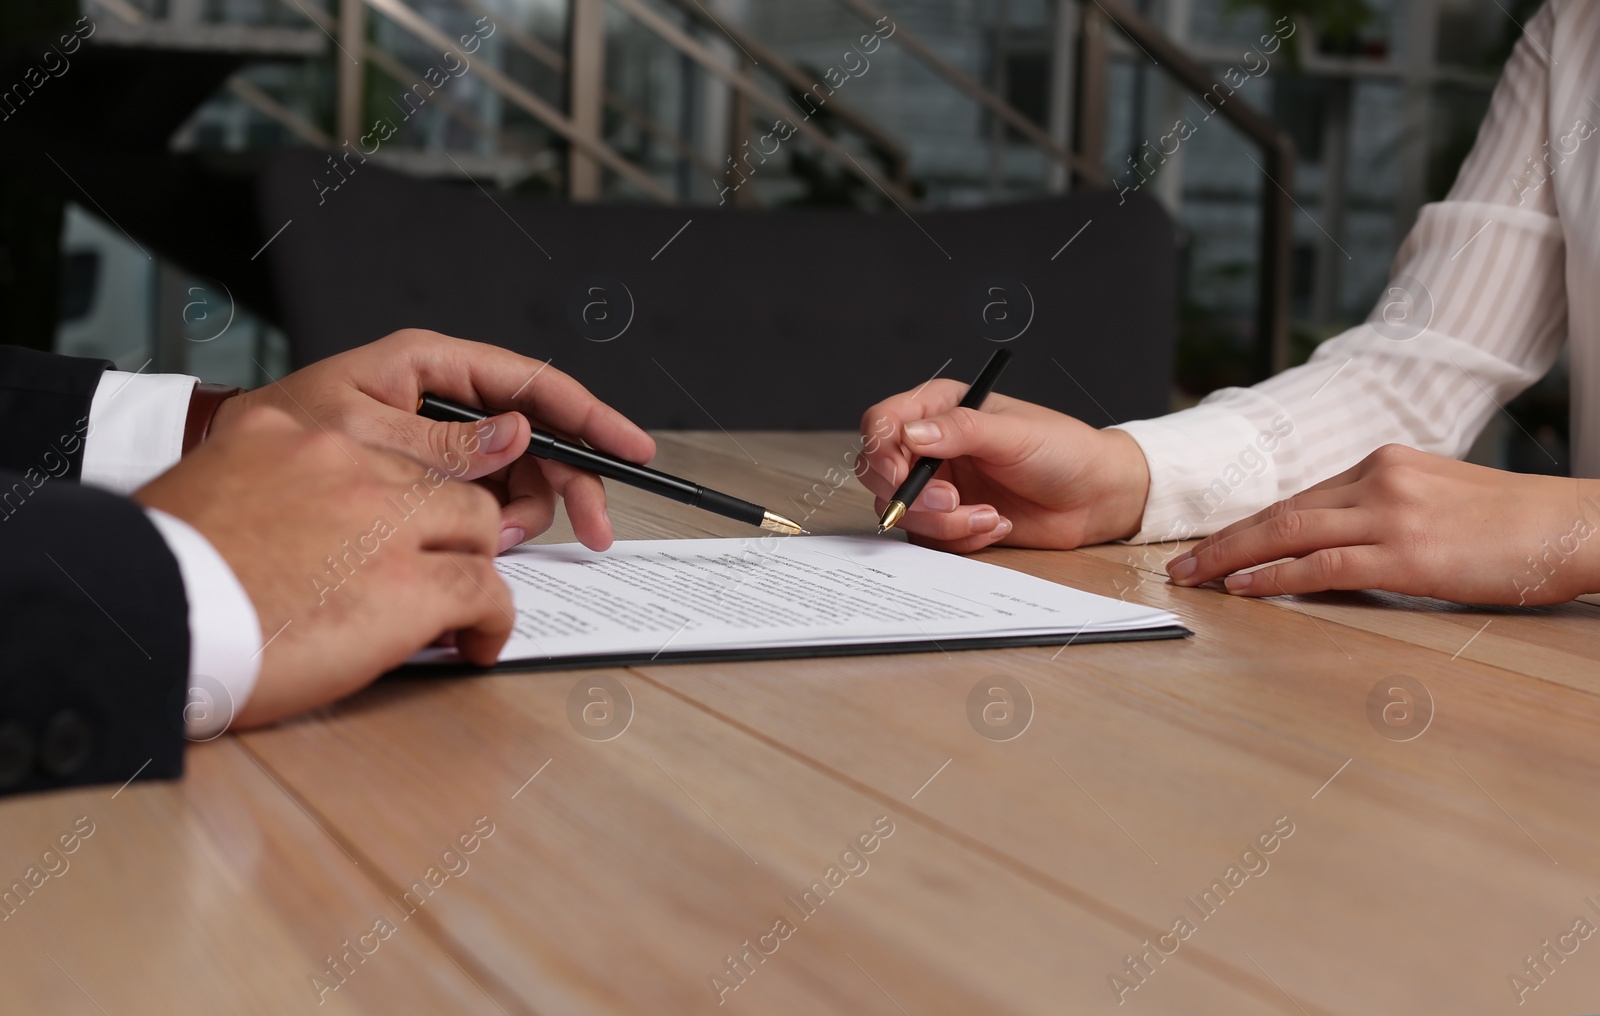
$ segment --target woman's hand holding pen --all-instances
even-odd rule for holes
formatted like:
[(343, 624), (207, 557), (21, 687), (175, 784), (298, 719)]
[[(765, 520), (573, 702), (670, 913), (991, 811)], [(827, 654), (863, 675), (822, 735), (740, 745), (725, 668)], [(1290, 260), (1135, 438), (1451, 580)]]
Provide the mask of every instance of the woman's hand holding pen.
[[(568, 375), (544, 363), (495, 346), (462, 340), (423, 330), (406, 330), (314, 364), (278, 381), (224, 402), (215, 417), (212, 434), (222, 434), (245, 409), (262, 404), (277, 407), (303, 423), (343, 432), (362, 442), (403, 452), (458, 479), (474, 480), (494, 494), (503, 507), (498, 549), (506, 549), (546, 530), (553, 523), (556, 497), (563, 499), (577, 539), (592, 549), (605, 550), (614, 539), (600, 478), (550, 460), (525, 458), (531, 417), (543, 429), (638, 463), (649, 462), (656, 450), (651, 437)], [(480, 423), (438, 422), (416, 416), (419, 397), (425, 389), (470, 405), (512, 409)]]
[(867, 411), (860, 423), (867, 442), (856, 462), (856, 476), (876, 497), (875, 510), (881, 512), (918, 457), (929, 456), (947, 460), (899, 524), (915, 542), (943, 550), (967, 554), (992, 544), (1062, 549), (1133, 536), (1140, 527), (1149, 485), (1148, 467), (1135, 440), (1119, 430), (1097, 430), (1069, 416), (995, 393), (980, 411), (957, 408), (967, 385), (943, 378), (881, 402)]

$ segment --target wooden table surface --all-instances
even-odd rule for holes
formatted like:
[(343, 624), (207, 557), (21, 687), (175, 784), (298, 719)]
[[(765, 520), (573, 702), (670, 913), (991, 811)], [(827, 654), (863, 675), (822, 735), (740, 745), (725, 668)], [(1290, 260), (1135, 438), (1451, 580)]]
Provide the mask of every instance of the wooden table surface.
[[(1371, 593), (1249, 601), (1165, 584), (1165, 548), (1109, 546), (1077, 552), (988, 551), (984, 561), (1175, 611), (1196, 634), (1191, 640), (383, 682), (338, 706), (276, 728), (189, 747), (185, 779), (0, 800), (0, 882), (19, 880), (64, 833), (93, 829), (0, 928), (0, 1010), (9, 1013), (823, 1013), (1575, 1013), (1600, 1010), (1600, 889), (1599, 605), (1484, 610)], [(849, 465), (853, 434), (664, 433), (658, 464), (802, 516), (815, 533), (859, 532), (871, 524), (870, 500), (853, 481), (832, 490), (828, 470)], [(705, 514), (611, 487), (618, 538), (749, 534)], [(632, 720), (609, 741), (567, 714), (574, 685), (605, 678), (625, 688)], [(1004, 680), (1022, 684), (1024, 730), (969, 720), (969, 695)], [(832, 890), (808, 917), (793, 903), (818, 880)], [(1394, 703), (1393, 687), (1422, 688), (1423, 703)], [(873, 852), (844, 855), (866, 833)], [(541, 540), (570, 541), (564, 522)]]

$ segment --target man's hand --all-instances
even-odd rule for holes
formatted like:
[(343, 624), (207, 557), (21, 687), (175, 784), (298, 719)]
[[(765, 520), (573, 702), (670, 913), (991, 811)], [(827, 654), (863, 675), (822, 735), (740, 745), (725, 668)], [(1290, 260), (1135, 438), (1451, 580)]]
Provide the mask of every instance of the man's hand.
[(912, 392), (899, 394), (869, 409), (860, 421), (865, 444), (856, 464), (856, 476), (876, 497), (876, 510), (882, 512), (918, 457), (931, 456), (947, 460), (900, 523), (916, 543), (967, 554), (990, 544), (1063, 549), (1132, 536), (1140, 527), (1149, 486), (1148, 466), (1135, 440), (1123, 431), (1095, 429), (1075, 419), (1033, 404), (993, 393), (980, 411), (958, 408), (967, 386), (953, 380), (935, 380)]
[[(563, 498), (577, 538), (593, 550), (607, 549), (613, 537), (600, 478), (558, 463), (522, 457), (529, 440), (529, 418), (543, 429), (638, 463), (649, 462), (656, 450), (651, 437), (559, 370), (501, 348), (420, 330), (404, 330), (372, 343), (313, 364), (278, 381), (224, 402), (214, 421), (212, 434), (223, 434), (246, 409), (264, 404), (281, 409), (302, 423), (348, 434), (362, 442), (401, 451), (458, 479), (475, 480), (496, 496), (503, 508), (496, 550), (504, 550), (546, 530), (553, 521), (556, 496)], [(423, 391), (502, 414), (480, 424), (431, 421), (415, 415)]]
[[(1477, 604), (1544, 604), (1564, 602), (1600, 587), (1600, 482), (1510, 473), (1388, 444), (1350, 469), (1212, 535), (1167, 565), (1173, 583), (1190, 586), (1225, 576), (1228, 592), (1262, 596), (1330, 590), (1379, 589)], [(1239, 570), (1286, 558), (1294, 559), (1243, 575)]]
[(493, 498), (474, 485), (456, 482), (403, 456), (306, 427), (274, 409), (253, 409), (132, 496), (137, 502), (180, 518), (204, 535), (229, 564), (253, 602), (266, 640), (258, 682), (234, 725), (258, 725), (331, 702), (357, 690), (445, 632), (453, 634), (461, 655), (482, 666), (494, 663), (513, 626), (512, 597), (492, 565), (501, 521)]

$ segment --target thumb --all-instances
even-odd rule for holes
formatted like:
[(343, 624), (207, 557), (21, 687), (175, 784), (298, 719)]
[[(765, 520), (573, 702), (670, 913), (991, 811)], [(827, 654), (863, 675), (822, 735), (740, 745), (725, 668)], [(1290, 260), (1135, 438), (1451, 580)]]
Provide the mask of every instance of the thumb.
[(948, 459), (966, 456), (992, 461), (1011, 462), (1025, 457), (1035, 437), (1025, 422), (1012, 415), (1001, 413), (984, 413), (970, 408), (958, 407), (945, 413), (905, 423), (903, 430), (905, 446), (916, 455)]
[(415, 457), (458, 480), (472, 480), (492, 473), (517, 460), (527, 448), (530, 437), (530, 426), (520, 413), (509, 412), (480, 421), (454, 422), (436, 421), (414, 416), (409, 418), (410, 432), (404, 435), (405, 443)]

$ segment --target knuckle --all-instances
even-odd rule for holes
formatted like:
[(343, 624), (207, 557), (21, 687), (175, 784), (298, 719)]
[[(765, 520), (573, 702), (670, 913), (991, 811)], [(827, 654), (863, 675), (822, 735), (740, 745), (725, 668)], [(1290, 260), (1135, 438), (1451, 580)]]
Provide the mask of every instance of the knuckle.
[(948, 415), (953, 430), (962, 437), (971, 438), (977, 435), (980, 427), (979, 413), (974, 410), (962, 407), (958, 407)]
[(501, 504), (498, 498), (484, 486), (474, 483), (456, 482), (451, 485), (465, 490), (470, 512), (474, 513), (481, 525), (490, 528), (498, 528)]
[(375, 478), (399, 485), (408, 486), (422, 479), (425, 472), (425, 466), (409, 456), (393, 450), (368, 445), (363, 450), (361, 461), (367, 472)]
[(498, 499), (481, 484), (447, 479), (441, 488), (451, 509), (458, 517), (459, 525), (470, 532), (498, 531), (500, 507)]
[(1321, 584), (1332, 585), (1341, 577), (1345, 569), (1345, 554), (1341, 548), (1328, 548), (1315, 553), (1308, 561), (1312, 579)]
[(430, 462), (444, 462), (454, 449), (453, 438), (461, 425), (436, 420), (425, 431), (425, 443)]
[(1298, 511), (1290, 510), (1287, 507), (1269, 521), (1269, 533), (1275, 540), (1292, 543), (1300, 538), (1305, 530), (1305, 516)]
[(1405, 500), (1415, 490), (1421, 473), (1411, 464), (1396, 463), (1386, 466), (1374, 476), (1374, 483), (1378, 491), (1387, 498), (1394, 500)]
[(474, 574), (474, 567), (462, 562), (461, 555), (451, 555), (449, 563), (444, 565), (445, 579), (443, 585), (447, 588), (447, 601), (453, 605), (458, 605), (470, 602), (469, 597), (475, 597), (480, 584), (478, 576)]
[(880, 403), (866, 410), (859, 422), (859, 432), (862, 438), (863, 452), (868, 455), (876, 453), (884, 440), (895, 432), (898, 423), (887, 412), (887, 403)]
[(498, 602), (509, 605), (513, 602), (509, 585), (500, 574), (495, 565), (493, 558), (485, 556), (476, 559), (476, 565), (481, 577), (480, 581), (484, 589)]
[(486, 614), (499, 622), (503, 620), (508, 621), (507, 614), (515, 618), (514, 602), (508, 585), (495, 568), (491, 559), (487, 557), (478, 557), (468, 569), (474, 573), (474, 585), (489, 602)]
[(1404, 445), (1396, 443), (1389, 443), (1379, 447), (1369, 456), (1369, 460), (1376, 465), (1383, 467), (1395, 466), (1410, 460), (1413, 450)]
[(299, 448), (300, 452), (308, 458), (314, 466), (321, 467), (331, 466), (344, 459), (344, 452), (335, 438), (319, 429), (306, 429), (301, 432)]
[(414, 328), (404, 328), (393, 333), (386, 338), (398, 346), (405, 347), (413, 347), (428, 342), (434, 333), (424, 329)]

